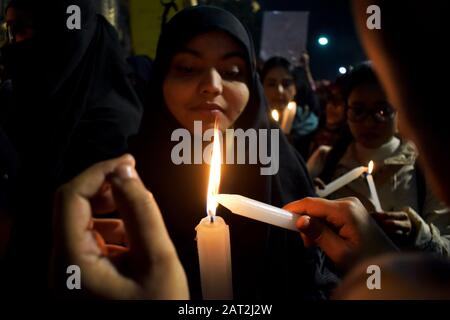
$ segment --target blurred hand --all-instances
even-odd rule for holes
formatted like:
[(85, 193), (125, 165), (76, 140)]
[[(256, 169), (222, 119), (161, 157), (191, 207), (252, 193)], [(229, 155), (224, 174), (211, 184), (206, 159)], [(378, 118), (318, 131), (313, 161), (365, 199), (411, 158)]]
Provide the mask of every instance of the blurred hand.
[(412, 230), (412, 223), (407, 213), (403, 211), (393, 212), (372, 213), (371, 215), (375, 220), (378, 224), (395, 243), (401, 244), (407, 243), (411, 240)]
[[(135, 161), (129, 154), (120, 158), (96, 164), (62, 187), (57, 192), (55, 202), (55, 246), (53, 252), (53, 275), (65, 273), (67, 266), (76, 265), (81, 268), (81, 294), (105, 299), (189, 299), (187, 280), (184, 271), (164, 224), (160, 211), (152, 195), (143, 185), (134, 169)], [(95, 213), (113, 212), (117, 210), (123, 220), (111, 219), (92, 219)], [(64, 288), (66, 279), (61, 279), (56, 276), (54, 285), (58, 288)]]
[(306, 246), (316, 245), (320, 247), (325, 253), (340, 269), (345, 270), (351, 267), (359, 260), (368, 257), (391, 251), (396, 251), (397, 248), (371, 218), (367, 211), (357, 198), (347, 198), (333, 201), (319, 198), (307, 198), (293, 202), (285, 206), (284, 209), (301, 215), (297, 222), (297, 226), (300, 232)]
[(310, 64), (310, 57), (308, 53), (307, 52), (303, 52), (300, 58), (300, 65), (305, 68), (308, 68)]

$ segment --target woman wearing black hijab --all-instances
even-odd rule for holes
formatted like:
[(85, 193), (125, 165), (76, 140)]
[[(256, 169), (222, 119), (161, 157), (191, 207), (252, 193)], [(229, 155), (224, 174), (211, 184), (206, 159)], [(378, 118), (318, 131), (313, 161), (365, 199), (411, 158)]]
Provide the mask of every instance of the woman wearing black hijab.
[[(193, 120), (203, 121), (203, 129), (212, 127), (216, 119), (221, 130), (231, 127), (235, 129), (274, 129), (268, 119), (268, 111), (255, 66), (255, 53), (250, 36), (242, 24), (231, 14), (219, 8), (200, 6), (186, 9), (176, 15), (164, 28), (159, 41), (157, 53), (153, 68), (154, 74), (150, 104), (146, 109), (140, 133), (132, 144), (132, 151), (137, 161), (137, 169), (146, 186), (154, 195), (159, 205), (171, 237), (187, 274), (192, 298), (201, 299), (200, 281), (197, 249), (195, 239), (195, 227), (206, 214), (206, 196), (209, 166), (205, 164), (173, 164), (170, 151), (178, 143), (171, 141), (172, 132), (179, 128), (186, 128), (193, 132)], [(322, 297), (315, 276), (316, 251), (305, 250), (298, 234), (273, 227), (228, 213), (220, 206), (218, 215), (222, 216), (230, 227), (234, 294), (234, 298), (279, 298), (283, 297), (313, 299)], [(284, 136), (280, 134), (279, 147), (280, 168), (277, 174), (270, 176), (260, 175), (260, 165), (223, 165), (220, 192), (239, 194), (280, 207), (289, 202), (314, 194), (303, 160), (291, 147)]]
[[(13, 238), (9, 261), (14, 272), (26, 274), (26, 265), (33, 264), (36, 276), (31, 278), (45, 282), (49, 243), (51, 236), (50, 225), (52, 195), (57, 186), (66, 181), (94, 163), (122, 155), (127, 149), (127, 141), (130, 136), (137, 133), (141, 118), (142, 107), (127, 78), (128, 72), (115, 30), (102, 16), (96, 14), (93, 0), (60, 0), (56, 1), (12, 0), (7, 9), (7, 22), (11, 37), (11, 43), (2, 49), (6, 71), (13, 84), (13, 108), (3, 125), (17, 152), (21, 165), (19, 169), (19, 189), (16, 209), (17, 219), (13, 232)], [(81, 21), (80, 29), (68, 29), (68, 24), (78, 11)], [(13, 287), (20, 290), (19, 278), (8, 275)], [(37, 249), (29, 250), (30, 244), (37, 245)], [(23, 282), (31, 281), (23, 277)], [(33, 287), (29, 282), (24, 284)]]
[[(46, 177), (56, 183), (67, 180), (93, 163), (120, 155), (126, 150), (128, 137), (136, 133), (140, 122), (142, 108), (127, 78), (128, 70), (114, 29), (102, 16), (95, 14), (95, 1), (85, 0), (60, 0), (45, 3), (31, 0), (12, 0), (7, 9), (7, 17), (12, 16), (16, 18), (7, 22), (11, 31), (13, 43), (4, 48), (3, 53), (8, 74), (13, 81), (14, 109), (8, 118), (5, 128), (24, 161), (40, 162), (40, 169), (50, 175)], [(69, 29), (67, 24), (71, 14), (67, 14), (69, 6), (77, 5), (80, 9), (81, 29)], [(30, 39), (18, 41), (20, 33), (27, 25), (32, 29), (32, 35)], [(17, 13), (9, 16), (8, 11)]]

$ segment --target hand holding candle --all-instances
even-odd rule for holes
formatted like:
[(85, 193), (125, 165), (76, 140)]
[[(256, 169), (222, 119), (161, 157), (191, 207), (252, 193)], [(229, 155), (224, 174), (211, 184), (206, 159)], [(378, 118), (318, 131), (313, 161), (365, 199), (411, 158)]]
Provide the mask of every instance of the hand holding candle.
[[(299, 216), (285, 210), (257, 201), (240, 195), (228, 194), (217, 194), (214, 200), (234, 213), (251, 219), (266, 223), (286, 229), (294, 231), (298, 231), (296, 224)], [(374, 199), (376, 210), (382, 212), (381, 206), (378, 197), (371, 173), (373, 169), (373, 161), (371, 161), (368, 168), (364, 167), (359, 167), (354, 169), (345, 175), (339, 178), (328, 185), (321, 193), (326, 195), (335, 191), (361, 176), (362, 174), (367, 173), (366, 175), (372, 199)]]

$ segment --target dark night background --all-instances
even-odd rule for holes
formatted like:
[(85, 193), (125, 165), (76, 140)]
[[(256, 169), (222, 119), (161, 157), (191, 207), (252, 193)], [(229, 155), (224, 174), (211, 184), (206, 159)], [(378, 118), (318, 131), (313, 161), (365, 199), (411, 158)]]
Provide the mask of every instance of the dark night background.
[[(333, 79), (338, 74), (338, 70), (340, 66), (348, 67), (350, 65), (354, 65), (366, 59), (365, 55), (360, 45), (353, 23), (351, 9), (348, 1), (341, 0), (259, 0), (262, 10), (310, 11), (308, 49), (311, 56), (311, 65), (313, 74), (316, 79), (326, 78)], [(323, 34), (329, 37), (329, 44), (324, 47), (319, 46), (317, 42), (318, 37)]]
[[(256, 15), (251, 12), (251, 0), (208, 0), (200, 2), (223, 6), (235, 14), (249, 26), (255, 38), (256, 47), (259, 48), (259, 35), (261, 31), (262, 11), (309, 11), (309, 31), (307, 49), (311, 57), (311, 66), (313, 74), (316, 80), (323, 79), (327, 79), (334, 80), (338, 73), (339, 67), (343, 66), (347, 68), (365, 60), (365, 55), (360, 45), (353, 23), (351, 8), (348, 0), (258, 0), (261, 9)], [(324, 47), (320, 46), (317, 41), (320, 35), (326, 35), (329, 40), (329, 44)]]
[[(252, 9), (253, 0), (197, 0), (201, 4), (211, 4), (223, 7), (234, 13), (250, 27), (258, 50), (259, 46), (263, 11), (309, 11), (309, 34), (307, 47), (311, 57), (311, 67), (315, 80), (326, 79), (334, 80), (338, 73), (339, 67), (343, 66), (347, 68), (366, 59), (357, 37), (353, 23), (350, 6), (348, 0), (256, 0), (260, 7), (258, 12), (254, 13)], [(107, 7), (115, 3), (120, 8), (121, 16), (125, 16), (130, 0), (98, 0)], [(319, 35), (327, 35), (330, 44), (322, 48), (317, 42)], [(122, 23), (121, 27), (122, 35), (128, 36), (130, 32), (128, 26), (124, 27), (126, 23)], [(125, 39), (124, 48), (129, 51), (129, 39)], [(8, 0), (0, 0), (0, 4), (4, 7)], [(159, 0), (144, 0), (148, 1), (161, 1)]]

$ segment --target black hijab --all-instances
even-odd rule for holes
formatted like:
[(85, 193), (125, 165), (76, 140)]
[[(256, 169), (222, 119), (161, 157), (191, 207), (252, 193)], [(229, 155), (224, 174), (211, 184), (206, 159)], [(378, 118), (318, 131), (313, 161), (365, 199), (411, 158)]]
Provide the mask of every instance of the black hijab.
[[(177, 14), (164, 28), (159, 41), (154, 67), (154, 74), (150, 104), (146, 107), (140, 132), (133, 144), (132, 152), (136, 158), (138, 171), (147, 187), (154, 195), (160, 207), (168, 229), (187, 274), (192, 298), (201, 299), (198, 259), (195, 238), (195, 227), (206, 214), (206, 195), (209, 165), (174, 165), (171, 159), (171, 151), (176, 142), (171, 142), (171, 133), (180, 126), (165, 105), (162, 93), (162, 85), (172, 58), (187, 42), (196, 36), (211, 31), (223, 31), (232, 37), (244, 50), (251, 77), (249, 81), (250, 100), (244, 112), (234, 125), (234, 129), (274, 129), (268, 118), (268, 110), (256, 69), (255, 53), (250, 35), (238, 19), (225, 10), (208, 6), (199, 6), (186, 9)], [(222, 216), (230, 227), (234, 294), (235, 298), (299, 297), (312, 298), (319, 296), (314, 279), (314, 255), (305, 250), (298, 234), (289, 232), (229, 213), (226, 209), (219, 207), (218, 215)], [(259, 165), (223, 165), (220, 192), (239, 194), (280, 207), (289, 202), (314, 194), (303, 160), (291, 147), (284, 135), (280, 135), (279, 145), (280, 155), (280, 168), (278, 174), (271, 176), (261, 176)]]
[[(5, 126), (25, 165), (31, 160), (36, 168), (36, 160), (51, 181), (57, 184), (71, 177), (92, 163), (119, 155), (127, 149), (127, 137), (137, 132), (141, 118), (142, 107), (127, 78), (128, 70), (115, 30), (102, 16), (96, 14), (95, 5), (98, 1), (86, 0), (63, 0), (43, 2), (32, 0), (12, 0), (8, 7), (25, 12), (32, 21), (33, 38), (7, 46), (2, 50), (8, 73), (13, 82), (14, 106)], [(74, 5), (79, 6), (81, 15), (81, 29), (70, 30), (67, 26), (67, 21), (71, 15), (67, 13), (68, 7)]]
[[(86, 0), (59, 0), (55, 1), (13, 0), (9, 6), (25, 12), (31, 18), (34, 34), (32, 38), (3, 48), (3, 55), (8, 72), (13, 84), (13, 110), (5, 122), (5, 130), (16, 148), (20, 162), (17, 199), (15, 203), (16, 219), (7, 260), (6, 284), (0, 286), (21, 292), (33, 290), (41, 290), (47, 286), (48, 261), (51, 244), (51, 217), (53, 193), (57, 186), (96, 162), (121, 155), (127, 150), (127, 138), (138, 131), (142, 108), (127, 78), (128, 72), (115, 30), (102, 16), (96, 14), (94, 4), (98, 1)], [(66, 13), (71, 5), (79, 6), (81, 14), (81, 29), (69, 30), (66, 23), (71, 14)], [(35, 276), (30, 279), (24, 276), (30, 262), (35, 270)]]

